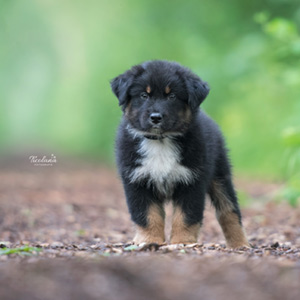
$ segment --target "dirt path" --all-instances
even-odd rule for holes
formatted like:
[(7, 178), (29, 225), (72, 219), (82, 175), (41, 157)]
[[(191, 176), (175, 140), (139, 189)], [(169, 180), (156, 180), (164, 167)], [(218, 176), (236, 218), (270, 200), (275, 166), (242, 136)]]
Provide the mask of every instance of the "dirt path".
[[(115, 173), (105, 168), (77, 164), (76, 166), (42, 167), (27, 166), (23, 167), (3, 166), (0, 175), (0, 247), (14, 248), (28, 245), (42, 250), (31, 253), (20, 253), (0, 256), (0, 299), (151, 299), (227, 299), (276, 299), (300, 299), (300, 208), (294, 209), (285, 204), (256, 200), (250, 208), (243, 209), (244, 223), (253, 249), (230, 250), (225, 248), (224, 240), (212, 209), (208, 202), (203, 228), (197, 245), (165, 245), (161, 246), (153, 245), (136, 248), (130, 245), (133, 232), (120, 183)], [(239, 180), (237, 185), (256, 198), (262, 198), (274, 191), (274, 186)]]

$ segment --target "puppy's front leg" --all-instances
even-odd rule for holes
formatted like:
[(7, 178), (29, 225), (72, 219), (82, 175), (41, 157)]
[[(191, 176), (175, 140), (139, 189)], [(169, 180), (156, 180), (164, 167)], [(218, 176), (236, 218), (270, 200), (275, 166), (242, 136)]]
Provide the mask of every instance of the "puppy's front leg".
[(160, 206), (156, 204), (151, 204), (148, 208), (148, 210), (146, 214), (147, 216), (147, 222), (146, 226), (136, 225), (136, 234), (134, 238), (134, 243), (138, 244), (145, 243), (155, 243), (160, 244), (164, 243), (165, 239), (164, 228), (164, 212), (161, 206)]
[(171, 244), (181, 244), (181, 243), (185, 244), (196, 243), (197, 241), (198, 236), (200, 227), (200, 222), (190, 225), (186, 222), (186, 217), (181, 207), (177, 206), (174, 206), (173, 209), (172, 227), (171, 236), (171, 241), (170, 239)]
[(136, 184), (127, 184), (129, 185), (124, 185), (129, 211), (131, 215), (131, 218), (136, 225), (136, 234), (133, 241), (137, 244), (146, 243), (152, 243), (163, 244), (165, 240), (165, 234), (164, 230), (165, 224), (165, 214), (162, 202), (158, 200), (152, 192), (148, 189)]
[(171, 238), (170, 242), (173, 244), (183, 243), (184, 244), (193, 243), (197, 242), (199, 232), (203, 217), (205, 194), (200, 184), (197, 186), (192, 186), (188, 188), (181, 187), (174, 193), (173, 206), (174, 207), (173, 212)]

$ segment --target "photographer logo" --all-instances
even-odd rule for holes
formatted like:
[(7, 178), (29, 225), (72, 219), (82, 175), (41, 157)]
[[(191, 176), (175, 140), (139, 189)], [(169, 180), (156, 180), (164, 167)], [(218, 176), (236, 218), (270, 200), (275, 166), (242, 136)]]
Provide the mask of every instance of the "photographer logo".
[(57, 163), (57, 160), (55, 155), (53, 154), (52, 153), (50, 158), (46, 156), (45, 155), (41, 157), (35, 156), (33, 155), (29, 156), (29, 162), (35, 166), (52, 166)]

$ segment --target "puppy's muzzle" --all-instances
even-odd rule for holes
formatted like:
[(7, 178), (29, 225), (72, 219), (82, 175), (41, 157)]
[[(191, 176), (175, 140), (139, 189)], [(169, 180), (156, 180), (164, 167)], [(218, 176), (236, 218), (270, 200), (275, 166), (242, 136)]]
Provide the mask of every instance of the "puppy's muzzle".
[(160, 122), (161, 124), (163, 118), (161, 117), (163, 116), (159, 113), (151, 113), (150, 118), (150, 123), (154, 125), (160, 125)]

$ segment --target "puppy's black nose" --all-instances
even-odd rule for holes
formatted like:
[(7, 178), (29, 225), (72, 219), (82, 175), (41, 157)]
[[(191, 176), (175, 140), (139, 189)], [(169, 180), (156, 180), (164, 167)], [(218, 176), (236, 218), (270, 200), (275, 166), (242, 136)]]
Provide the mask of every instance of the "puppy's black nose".
[(162, 119), (162, 115), (159, 113), (151, 113), (150, 117), (151, 121), (151, 123), (156, 124), (157, 124), (161, 123)]

